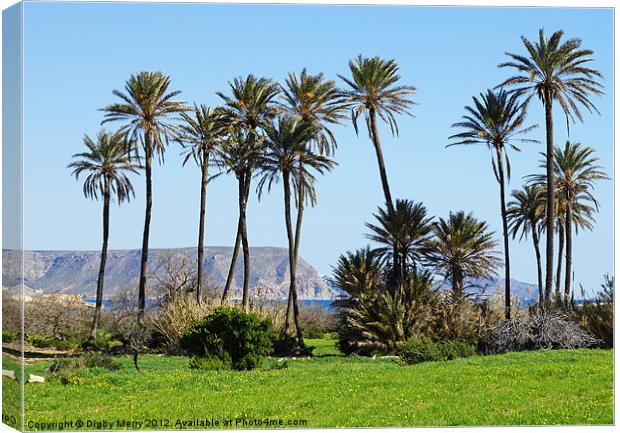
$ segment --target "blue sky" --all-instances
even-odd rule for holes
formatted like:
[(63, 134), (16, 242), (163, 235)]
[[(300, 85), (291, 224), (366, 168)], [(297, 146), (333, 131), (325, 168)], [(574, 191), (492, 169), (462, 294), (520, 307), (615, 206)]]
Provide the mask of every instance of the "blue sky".
[[(611, 177), (613, 173), (613, 13), (611, 9), (384, 7), (164, 4), (106, 4), (26, 3), (25, 12), (24, 70), (25, 249), (99, 249), (101, 233), (100, 204), (88, 201), (66, 167), (72, 154), (81, 151), (83, 134), (96, 135), (103, 115), (97, 109), (116, 100), (110, 91), (121, 88), (130, 74), (142, 70), (159, 70), (172, 76), (172, 89), (182, 90), (182, 100), (217, 105), (216, 90), (227, 90), (229, 79), (250, 73), (283, 81), (289, 71), (324, 72), (330, 79), (347, 72), (347, 61), (359, 54), (396, 59), (401, 68), (402, 82), (418, 87), (413, 118), (399, 117), (400, 137), (392, 137), (386, 125), (380, 126), (392, 195), (424, 202), (433, 215), (446, 216), (452, 210), (473, 211), (477, 217), (488, 221), (500, 241), (499, 191), (491, 170), (491, 152), (484, 147), (444, 147), (471, 96), (498, 84), (510, 72), (496, 68), (508, 51), (523, 53), (520, 36), (535, 37), (540, 26), (551, 32), (562, 27), (568, 36), (582, 37), (584, 47), (595, 50), (594, 66), (605, 75), (606, 95), (595, 100), (602, 115), (586, 115), (584, 124), (571, 125), (571, 139), (594, 147)], [(340, 253), (367, 245), (365, 225), (383, 199), (374, 152), (364, 130), (357, 138), (350, 123), (335, 129), (339, 146), (336, 156), (340, 167), (318, 180), (318, 205), (306, 212), (300, 253), (321, 272), (328, 273)], [(182, 247), (196, 245), (199, 198), (199, 172), (195, 166), (181, 167), (178, 145), (169, 146), (165, 165), (154, 170), (154, 213), (151, 232), (151, 247)], [(596, 194), (602, 205), (594, 233), (580, 233), (574, 244), (575, 282), (597, 288), (605, 272), (613, 272), (613, 181), (597, 184)], [(208, 245), (233, 245), (237, 216), (235, 180), (224, 176), (209, 184), (206, 241)], [(249, 205), (249, 237), (251, 246), (286, 246), (281, 186), (258, 202), (254, 194)], [(143, 220), (144, 180), (135, 178), (137, 198), (128, 205), (112, 208), (110, 248), (140, 248)], [(522, 153), (511, 153), (512, 175), (509, 190), (520, 187), (524, 175), (536, 171), (544, 137), (544, 112), (536, 100), (529, 111), (528, 122), (542, 125), (530, 135), (542, 144), (524, 145)], [(512, 274), (521, 281), (536, 282), (535, 262), (531, 242), (511, 242)], [(562, 144), (567, 138), (564, 116), (555, 110), (555, 142)]]

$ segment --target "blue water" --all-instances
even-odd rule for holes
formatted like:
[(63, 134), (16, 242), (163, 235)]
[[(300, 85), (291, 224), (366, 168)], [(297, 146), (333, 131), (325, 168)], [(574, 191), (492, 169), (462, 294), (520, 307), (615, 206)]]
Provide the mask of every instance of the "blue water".
[[(331, 305), (333, 302), (333, 300), (301, 300), (300, 303), (301, 304), (308, 307), (317, 306), (322, 307), (330, 311), (330, 312), (334, 312), (336, 310)], [(104, 309), (109, 310), (114, 306), (112, 300), (107, 299), (103, 299), (102, 302)], [(94, 299), (84, 299), (84, 301), (95, 304), (96, 300)], [(284, 300), (280, 301), (274, 301), (277, 302), (287, 302)]]

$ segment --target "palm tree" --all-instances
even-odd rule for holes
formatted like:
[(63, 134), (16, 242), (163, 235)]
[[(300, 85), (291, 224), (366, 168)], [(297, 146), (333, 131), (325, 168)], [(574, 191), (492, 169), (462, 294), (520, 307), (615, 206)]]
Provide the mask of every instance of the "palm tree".
[[(289, 73), (284, 85), (281, 85), (282, 106), (288, 113), (300, 116), (306, 122), (315, 126), (316, 134), (308, 144), (313, 145), (319, 154), (328, 156), (334, 152), (337, 145), (335, 137), (331, 129), (333, 125), (339, 124), (341, 119), (345, 118), (343, 112), (347, 107), (340, 102), (339, 93), (334, 81), (326, 80), (322, 74), (309, 75), (304, 67), (299, 75), (293, 72)], [(306, 200), (310, 197), (305, 191), (303, 181), (299, 186), (297, 193), (297, 216), (295, 230), (295, 265), (298, 260), (302, 224)], [(301, 157), (298, 176), (303, 176), (305, 168)], [(287, 311), (292, 310), (292, 297), (290, 293)], [(287, 313), (286, 325), (290, 315)]]
[[(152, 160), (155, 154), (161, 163), (163, 159), (165, 148), (169, 141), (175, 137), (176, 128), (170, 121), (174, 115), (188, 111), (184, 102), (172, 100), (182, 92), (178, 91), (168, 92), (170, 77), (158, 72), (143, 71), (131, 76), (125, 85), (125, 93), (114, 89), (113, 94), (122, 101), (100, 109), (106, 113), (102, 123), (117, 121), (126, 122), (119, 131), (134, 139), (140, 139), (142, 146), (145, 173), (146, 177), (146, 205), (141, 257), (141, 263), (138, 296), (138, 314), (137, 319), (138, 327), (142, 328), (144, 324), (145, 296), (152, 200)], [(136, 153), (140, 151), (135, 147)]]
[(506, 209), (505, 188), (506, 178), (504, 170), (504, 155), (506, 159), (507, 177), (510, 178), (510, 165), (507, 152), (508, 148), (521, 151), (513, 142), (537, 142), (537, 140), (519, 138), (539, 125), (524, 126), (526, 111), (524, 105), (520, 103), (516, 94), (509, 96), (503, 89), (497, 93), (488, 88), (486, 94), (480, 93), (480, 99), (473, 97), (474, 107), (465, 106), (467, 114), (463, 116), (463, 121), (453, 124), (452, 127), (464, 128), (464, 131), (448, 138), (454, 141), (446, 146), (463, 145), (485, 145), (495, 153), (492, 159), (492, 165), (495, 176), (500, 188), (500, 206), (502, 222), (504, 246), (505, 280), (505, 316), (509, 320), (511, 308), (510, 303), (511, 298), (510, 279), (509, 239)]
[(546, 303), (550, 302), (552, 286), (553, 260), (554, 205), (555, 193), (553, 154), (554, 150), (553, 131), (553, 104), (556, 100), (561, 107), (568, 121), (576, 117), (583, 122), (578, 103), (591, 112), (599, 112), (589, 98), (592, 94), (601, 95), (603, 86), (595, 79), (603, 77), (599, 72), (586, 66), (592, 59), (593, 51), (581, 48), (581, 39), (572, 38), (560, 43), (564, 32), (560, 30), (553, 33), (550, 38), (545, 37), (543, 29), (540, 28), (538, 42), (531, 42), (522, 35), (521, 39), (527, 51), (526, 55), (506, 53), (512, 60), (499, 64), (500, 68), (506, 67), (516, 69), (517, 75), (507, 79), (497, 87), (514, 87), (511, 91), (518, 95), (526, 95), (526, 105), (535, 94), (543, 104), (545, 111), (546, 135), (546, 183), (548, 187), (546, 193), (547, 200), (546, 213), (546, 262), (545, 285)]
[(467, 279), (477, 279), (490, 278), (496, 275), (495, 270), (501, 263), (494, 250), (497, 244), (493, 237), (493, 232), (488, 231), (487, 222), (477, 220), (472, 214), (460, 211), (455, 213), (451, 213), (447, 219), (440, 218), (437, 222), (433, 223), (432, 231), (434, 236), (427, 244), (425, 251), (425, 257), (434, 272), (443, 275), (445, 279), (451, 283), (451, 294), (453, 301), (458, 304), (467, 296), (465, 292)]
[(351, 78), (338, 75), (351, 89), (341, 91), (342, 102), (351, 108), (351, 119), (357, 135), (359, 132), (357, 120), (363, 113), (370, 138), (374, 146), (379, 167), (381, 182), (388, 209), (394, 207), (388, 181), (377, 124), (377, 117), (389, 124), (392, 134), (398, 135), (398, 127), (395, 116), (401, 114), (411, 115), (409, 108), (414, 102), (409, 98), (415, 93), (416, 87), (397, 84), (401, 77), (398, 73), (399, 67), (394, 60), (384, 60), (379, 57), (365, 58), (360, 55), (355, 59), (348, 62)]
[(376, 249), (368, 247), (353, 252), (349, 252), (340, 256), (337, 264), (333, 269), (334, 277), (334, 281), (337, 287), (344, 291), (350, 296), (356, 298), (360, 298), (371, 295), (377, 291), (382, 285), (382, 274), (381, 259)]
[(599, 204), (592, 192), (595, 181), (608, 179), (607, 175), (598, 163), (599, 159), (594, 154), (594, 149), (577, 143), (567, 141), (563, 150), (556, 146), (554, 156), (554, 174), (557, 180), (556, 188), (563, 201), (562, 211), (563, 227), (565, 231), (566, 256), (566, 266), (564, 288), (564, 298), (567, 306), (571, 290), (570, 286), (572, 269), (572, 246), (573, 224), (577, 234), (579, 228), (592, 230), (594, 220), (592, 214), (598, 210)]
[(365, 223), (372, 233), (367, 235), (369, 239), (382, 245), (374, 250), (384, 263), (389, 263), (392, 272), (393, 282), (397, 285), (403, 284), (410, 271), (417, 272), (423, 249), (430, 237), (432, 217), (427, 217), (427, 210), (422, 203), (415, 203), (410, 200), (397, 199), (394, 208), (378, 209), (378, 213), (374, 215), (379, 225)]
[[(307, 143), (317, 134), (313, 124), (305, 122), (298, 116), (287, 115), (279, 117), (276, 125), (270, 125), (265, 128), (267, 147), (266, 151), (262, 156), (259, 163), (262, 176), (258, 184), (259, 198), (265, 190), (270, 191), (273, 184), (281, 178), (284, 190), (285, 219), (289, 248), (289, 256), (290, 296), (292, 300), (293, 312), (299, 347), (304, 348), (303, 332), (299, 320), (299, 310), (297, 300), (295, 243), (296, 238), (293, 231), (291, 215), (291, 184), (297, 191), (304, 185), (306, 191), (314, 193), (313, 188), (314, 176), (307, 170), (312, 169), (321, 174), (335, 166), (335, 162), (321, 155), (315, 154), (307, 147)], [(299, 164), (305, 165), (304, 171), (299, 171)], [(288, 332), (286, 324), (284, 332)]]
[(528, 234), (531, 234), (535, 252), (537, 268), (538, 296), (538, 301), (541, 309), (544, 303), (544, 296), (542, 278), (542, 267), (540, 249), (539, 238), (543, 225), (543, 220), (545, 200), (544, 195), (545, 195), (544, 188), (539, 185), (526, 185), (520, 190), (513, 190), (511, 194), (513, 199), (507, 205), (507, 209), (506, 213), (510, 232), (514, 240), (518, 234), (520, 240), (527, 239)]
[(132, 173), (137, 173), (141, 166), (135, 162), (128, 152), (134, 145), (120, 134), (110, 134), (100, 131), (95, 142), (86, 134), (83, 139), (83, 143), (87, 147), (87, 151), (72, 155), (74, 160), (67, 167), (73, 169), (72, 174), (78, 179), (82, 173), (86, 174), (83, 187), (83, 193), (86, 198), (97, 200), (101, 197), (103, 201), (103, 239), (97, 283), (95, 310), (91, 327), (89, 340), (91, 344), (96, 338), (99, 323), (103, 297), (105, 269), (107, 257), (109, 232), (110, 202), (112, 196), (115, 196), (119, 205), (125, 201), (129, 202), (134, 193), (133, 186), (127, 174)]
[(210, 157), (220, 144), (226, 129), (217, 112), (204, 105), (194, 105), (193, 114), (182, 113), (181, 117), (184, 123), (179, 126), (179, 134), (177, 139), (186, 148), (183, 166), (192, 158), (201, 169), (201, 185), (197, 263), (197, 279), (196, 298), (199, 303), (203, 282), (204, 242), (206, 199), (206, 193), (209, 174)]
[(250, 74), (245, 78), (237, 77), (230, 83), (231, 97), (217, 91), (218, 96), (223, 99), (225, 105), (221, 108), (223, 120), (228, 123), (231, 129), (232, 141), (232, 157), (226, 165), (234, 171), (239, 183), (239, 218), (236, 243), (230, 268), (222, 299), (225, 300), (228, 295), (236, 262), (240, 240), (243, 248), (244, 266), (243, 295), (243, 308), (247, 309), (249, 301), (250, 256), (247, 232), (247, 218), (246, 213), (251, 181), (261, 149), (264, 145), (263, 129), (277, 113), (277, 108), (274, 101), (279, 92), (278, 84), (267, 78), (257, 78)]

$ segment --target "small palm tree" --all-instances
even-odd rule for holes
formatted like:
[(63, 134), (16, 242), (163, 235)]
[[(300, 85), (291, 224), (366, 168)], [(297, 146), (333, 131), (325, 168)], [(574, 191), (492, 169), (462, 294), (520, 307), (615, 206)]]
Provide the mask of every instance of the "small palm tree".
[(427, 217), (427, 210), (422, 203), (415, 203), (410, 200), (397, 199), (394, 208), (378, 209), (378, 214), (373, 214), (379, 225), (365, 223), (372, 233), (367, 236), (369, 239), (382, 245), (374, 250), (384, 263), (388, 263), (392, 270), (393, 282), (397, 285), (404, 283), (407, 275), (411, 272), (417, 272), (423, 249), (430, 237), (432, 217)]
[(379, 167), (381, 181), (386, 203), (389, 209), (393, 207), (392, 197), (390, 192), (377, 123), (377, 117), (389, 124), (392, 134), (398, 135), (398, 126), (396, 120), (396, 115), (404, 114), (411, 115), (409, 108), (414, 103), (410, 98), (415, 93), (416, 87), (398, 84), (401, 77), (398, 73), (399, 68), (395, 60), (384, 60), (379, 57), (365, 58), (360, 55), (354, 60), (349, 61), (349, 66), (351, 78), (338, 75), (351, 89), (341, 91), (342, 102), (350, 107), (352, 113), (351, 117), (356, 133), (359, 133), (358, 120), (360, 116), (364, 115), (369, 135), (374, 146)]
[(128, 174), (137, 173), (141, 166), (135, 162), (127, 150), (133, 147), (134, 143), (125, 139), (122, 134), (111, 134), (101, 131), (97, 136), (96, 142), (86, 134), (82, 140), (88, 151), (72, 155), (74, 160), (67, 167), (73, 169), (72, 173), (77, 181), (82, 173), (86, 174), (83, 187), (83, 193), (86, 198), (97, 200), (101, 197), (103, 201), (103, 238), (96, 293), (96, 304), (89, 339), (91, 343), (95, 340), (100, 319), (103, 298), (105, 269), (107, 257), (109, 232), (110, 204), (111, 199), (115, 196), (119, 205), (125, 201), (129, 201), (134, 195), (133, 187)]
[(378, 290), (382, 285), (382, 274), (381, 259), (376, 249), (368, 247), (353, 252), (349, 252), (339, 257), (337, 265), (333, 269), (334, 277), (334, 281), (338, 287), (352, 297), (359, 298), (370, 296)]
[(560, 43), (564, 32), (560, 30), (553, 33), (550, 38), (545, 37), (543, 29), (539, 29), (538, 42), (531, 42), (522, 35), (521, 39), (528, 54), (524, 55), (506, 53), (512, 60), (499, 64), (500, 68), (508, 67), (516, 70), (517, 74), (501, 83), (498, 87), (514, 87), (511, 91), (518, 95), (526, 95), (526, 104), (533, 96), (537, 96), (544, 106), (545, 112), (546, 134), (546, 183), (548, 187), (546, 193), (547, 200), (546, 213), (546, 268), (545, 287), (546, 301), (550, 302), (552, 286), (553, 260), (554, 207), (555, 191), (553, 154), (554, 150), (553, 129), (553, 103), (557, 102), (561, 107), (568, 121), (577, 117), (581, 122), (583, 119), (578, 104), (586, 108), (590, 112), (599, 112), (590, 99), (591, 95), (601, 95), (603, 86), (596, 80), (603, 77), (598, 71), (587, 66), (592, 60), (593, 51), (581, 48), (581, 39), (572, 38)]
[(507, 205), (507, 209), (506, 213), (510, 232), (514, 240), (518, 234), (520, 240), (527, 239), (528, 235), (531, 235), (535, 252), (537, 268), (538, 296), (539, 305), (542, 307), (544, 301), (544, 297), (542, 277), (542, 267), (540, 249), (539, 238), (543, 225), (543, 221), (545, 201), (545, 193), (544, 188), (539, 185), (526, 185), (520, 190), (513, 190), (511, 194), (513, 199)]
[[(125, 93), (114, 89), (113, 94), (122, 101), (100, 109), (106, 113), (102, 123), (117, 121), (126, 122), (119, 130), (126, 135), (141, 142), (146, 180), (146, 204), (141, 259), (141, 263), (138, 296), (138, 327), (144, 327), (145, 296), (152, 201), (152, 159), (156, 155), (162, 163), (166, 145), (176, 135), (176, 127), (169, 121), (175, 116), (188, 110), (184, 103), (173, 99), (180, 94), (180, 90), (169, 92), (170, 77), (158, 72), (143, 71), (131, 76), (125, 85)], [(137, 145), (134, 149), (139, 152)]]
[[(262, 176), (258, 184), (259, 198), (265, 190), (270, 191), (273, 184), (282, 179), (284, 191), (285, 219), (289, 248), (289, 257), (290, 295), (292, 300), (293, 314), (296, 328), (299, 347), (304, 348), (303, 332), (299, 320), (299, 310), (297, 300), (296, 271), (295, 240), (291, 216), (291, 186), (298, 191), (304, 185), (306, 191), (313, 191), (314, 176), (307, 170), (311, 169), (321, 174), (329, 170), (334, 166), (335, 162), (321, 155), (315, 154), (307, 147), (307, 143), (317, 134), (314, 125), (303, 121), (300, 117), (288, 115), (279, 117), (275, 125), (270, 125), (265, 128), (267, 148), (260, 160), (259, 164)], [(299, 175), (299, 164), (306, 166), (301, 177)]]
[(447, 146), (462, 145), (485, 145), (495, 153), (492, 163), (494, 173), (500, 188), (500, 207), (503, 231), (505, 274), (505, 315), (508, 320), (511, 312), (510, 301), (511, 297), (510, 280), (509, 236), (506, 209), (505, 189), (506, 179), (504, 168), (504, 156), (506, 160), (507, 175), (510, 179), (510, 165), (507, 151), (509, 147), (516, 151), (521, 151), (514, 142), (538, 142), (534, 140), (522, 138), (522, 136), (539, 125), (524, 126), (526, 112), (524, 106), (519, 102), (518, 98), (514, 93), (511, 97), (503, 90), (496, 93), (489, 88), (485, 94), (480, 94), (480, 99), (473, 97), (474, 107), (466, 106), (467, 114), (463, 116), (463, 121), (451, 125), (465, 130), (448, 138), (454, 141)]
[(192, 158), (201, 169), (201, 184), (197, 262), (197, 279), (196, 298), (199, 303), (203, 282), (204, 240), (207, 184), (209, 177), (209, 167), (211, 155), (219, 146), (226, 131), (226, 127), (217, 112), (204, 105), (195, 105), (192, 113), (182, 113), (181, 117), (184, 123), (179, 126), (179, 132), (177, 139), (185, 149), (184, 165)]
[(453, 302), (458, 304), (467, 296), (465, 292), (467, 279), (477, 279), (490, 278), (496, 275), (495, 270), (501, 263), (494, 248), (498, 245), (493, 238), (494, 233), (489, 231), (486, 222), (477, 220), (473, 215), (460, 211), (455, 213), (451, 213), (447, 219), (440, 218), (437, 222), (433, 223), (432, 231), (434, 236), (427, 244), (425, 251), (425, 257), (434, 272), (444, 276), (445, 280), (451, 282), (451, 295)]
[(257, 78), (251, 74), (244, 78), (238, 77), (229, 83), (231, 95), (229, 96), (221, 92), (216, 93), (224, 101), (224, 105), (221, 109), (223, 121), (229, 123), (229, 133), (231, 137), (225, 151), (224, 164), (228, 171), (233, 171), (238, 179), (239, 187), (239, 218), (236, 242), (227, 279), (222, 298), (223, 302), (227, 298), (234, 273), (240, 240), (242, 245), (244, 262), (243, 297), (242, 303), (245, 310), (249, 307), (250, 253), (247, 232), (247, 203), (249, 198), (251, 181), (264, 145), (263, 129), (277, 113), (275, 99), (279, 92), (278, 84), (267, 78)]

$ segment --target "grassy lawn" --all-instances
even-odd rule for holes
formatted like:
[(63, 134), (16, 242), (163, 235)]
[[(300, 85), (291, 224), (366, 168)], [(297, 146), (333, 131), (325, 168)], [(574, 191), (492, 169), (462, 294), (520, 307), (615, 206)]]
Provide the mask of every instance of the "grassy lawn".
[[(135, 373), (129, 358), (122, 358), (123, 369), (115, 372), (91, 371), (82, 385), (63, 385), (54, 381), (26, 385), (26, 429), (35, 430), (37, 426), (28, 422), (42, 423), (63, 420), (93, 420), (114, 423), (113, 429), (143, 429), (206, 428), (200, 425), (176, 424), (197, 419), (216, 419), (220, 424), (214, 428), (227, 428), (223, 421), (233, 419), (233, 427), (244, 427), (234, 422), (236, 418), (282, 420), (286, 423), (304, 419), (302, 427), (418, 426), (572, 424), (613, 424), (613, 351), (600, 350), (542, 351), (463, 359), (442, 363), (428, 363), (405, 367), (397, 365), (393, 360), (335, 356), (337, 351), (332, 340), (308, 340), (319, 356), (312, 359), (270, 360), (259, 370), (248, 372), (208, 372), (189, 370), (187, 357), (142, 356), (143, 373)], [(49, 362), (26, 366), (26, 373), (45, 375)], [(3, 381), (4, 393), (17, 386), (15, 382)], [(117, 420), (137, 421), (143, 424), (118, 425)], [(156, 420), (155, 424), (146, 424), (144, 420)], [(97, 429), (85, 424), (82, 429)]]

